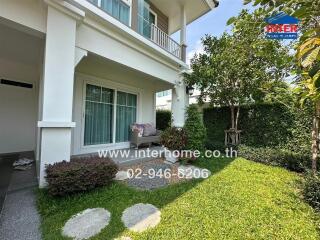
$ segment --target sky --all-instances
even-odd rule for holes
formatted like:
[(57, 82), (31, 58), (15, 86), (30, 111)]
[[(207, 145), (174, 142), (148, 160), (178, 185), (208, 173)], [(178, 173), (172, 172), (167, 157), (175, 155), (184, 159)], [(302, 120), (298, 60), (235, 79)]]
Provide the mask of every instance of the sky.
[[(243, 9), (248, 7), (243, 4), (243, 0), (220, 0), (220, 4), (218, 8), (213, 9), (213, 10), (187, 26), (187, 43), (188, 47), (187, 52), (188, 63), (194, 54), (202, 51), (201, 38), (206, 34), (210, 34), (215, 36), (219, 36), (229, 28), (226, 25), (228, 19), (232, 17), (237, 15)], [(172, 37), (179, 42), (180, 36), (180, 32), (176, 32)]]

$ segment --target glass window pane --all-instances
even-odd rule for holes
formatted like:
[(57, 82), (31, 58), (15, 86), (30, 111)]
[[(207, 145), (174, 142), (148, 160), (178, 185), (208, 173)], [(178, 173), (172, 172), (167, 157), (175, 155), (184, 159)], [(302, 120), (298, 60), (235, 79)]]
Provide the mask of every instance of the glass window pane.
[(101, 87), (95, 86), (88, 84), (86, 87), (86, 100), (91, 101), (95, 101), (100, 102), (101, 98)]
[(127, 103), (127, 94), (123, 92), (118, 91), (117, 94), (117, 104), (120, 105), (126, 105)]
[(112, 1), (114, 0), (102, 0), (101, 4), (101, 8), (108, 13), (112, 15)]
[(120, 21), (125, 24), (128, 25), (129, 25), (129, 20), (130, 10), (129, 6), (124, 3), (121, 0), (120, 2)]
[(98, 5), (98, 0), (87, 0), (90, 2), (95, 5)]
[(130, 140), (130, 127), (132, 124), (136, 122), (136, 118), (137, 110), (136, 108), (137, 104), (137, 96), (132, 94), (120, 92), (118, 92), (117, 114), (116, 117), (116, 142), (126, 142)]
[(111, 103), (109, 104), (113, 103), (113, 90), (105, 88), (102, 88), (102, 100), (100, 100), (104, 103)]
[(119, 6), (119, 0), (113, 0), (112, 5), (112, 14), (115, 18), (119, 19), (119, 11), (120, 13)]
[(137, 96), (132, 94), (128, 94), (127, 105), (129, 106), (136, 107), (137, 105)]

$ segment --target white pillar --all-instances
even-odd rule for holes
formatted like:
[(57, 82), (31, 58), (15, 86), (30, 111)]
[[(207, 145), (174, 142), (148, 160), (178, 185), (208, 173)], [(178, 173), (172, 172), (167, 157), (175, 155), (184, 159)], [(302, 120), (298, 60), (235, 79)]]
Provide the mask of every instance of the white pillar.
[(77, 21), (73, 16), (50, 5), (48, 7), (46, 41), (44, 61), (44, 74), (42, 86), (42, 120), (37, 123), (40, 130), (40, 174), (39, 183), (40, 187), (46, 186), (45, 175), (45, 165), (65, 160), (70, 161), (71, 145), (71, 129), (76, 125), (72, 121), (73, 89), (74, 85), (75, 46), (76, 30)]
[(187, 26), (187, 19), (186, 15), (185, 6), (183, 5), (181, 5), (180, 16), (180, 36), (181, 54), (181, 59), (185, 62), (186, 62), (186, 58), (187, 42), (186, 38)]
[(187, 24), (186, 15), (185, 6), (183, 5), (181, 5), (180, 18), (181, 31), (180, 32), (180, 44), (182, 45), (186, 45), (186, 28)]
[(184, 82), (182, 77), (180, 77), (180, 78), (172, 91), (172, 108), (173, 126), (178, 127), (183, 127), (185, 123), (185, 120), (186, 110), (189, 105), (189, 97), (187, 93), (186, 92), (186, 86)]

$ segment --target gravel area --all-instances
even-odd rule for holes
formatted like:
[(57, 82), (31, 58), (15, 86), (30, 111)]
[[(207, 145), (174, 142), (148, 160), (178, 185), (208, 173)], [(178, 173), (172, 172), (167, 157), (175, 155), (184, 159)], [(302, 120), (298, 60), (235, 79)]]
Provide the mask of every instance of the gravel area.
[[(161, 188), (173, 183), (177, 183), (178, 182), (186, 180), (181, 178), (177, 176), (179, 164), (166, 164), (163, 159), (157, 159), (139, 164), (124, 167), (120, 167), (120, 171), (129, 171), (134, 173), (134, 177), (126, 180), (125, 182), (131, 187), (141, 190), (151, 190)], [(165, 170), (170, 173), (170, 177), (164, 177)], [(161, 174), (154, 174), (159, 173)]]

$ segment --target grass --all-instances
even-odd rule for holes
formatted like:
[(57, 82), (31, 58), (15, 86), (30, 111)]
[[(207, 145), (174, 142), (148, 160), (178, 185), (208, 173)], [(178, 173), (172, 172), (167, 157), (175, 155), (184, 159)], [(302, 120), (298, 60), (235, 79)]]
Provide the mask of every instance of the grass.
[[(297, 188), (301, 178), (296, 174), (280, 168), (267, 166), (240, 158), (233, 160), (223, 159), (202, 160), (197, 164), (211, 170), (213, 174), (209, 179), (203, 181), (197, 180), (170, 186), (166, 188), (153, 191), (137, 191), (119, 183), (115, 183), (110, 187), (97, 190), (92, 192), (59, 199), (49, 197), (45, 191), (39, 191), (38, 198), (38, 205), (42, 218), (43, 239), (64, 239), (61, 235), (61, 229), (66, 221), (73, 215), (87, 208), (103, 207), (109, 210), (112, 215), (111, 223), (98, 235), (92, 239), (107, 240), (122, 236), (129, 236), (133, 239), (151, 239), (160, 240), (175, 239), (179, 240), (184, 239), (200, 240), (205, 239), (299, 239), (319, 239), (318, 227), (319, 223), (318, 217), (308, 205), (304, 203)], [(121, 222), (121, 215), (125, 208), (141, 202), (153, 204), (161, 210), (162, 217), (161, 222), (157, 227), (140, 234), (133, 233), (126, 230)]]

